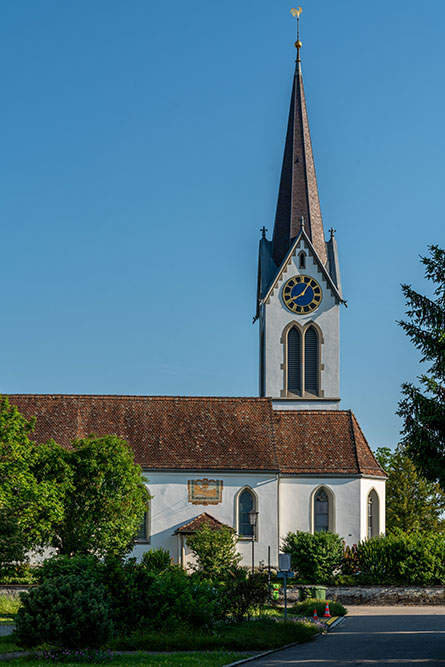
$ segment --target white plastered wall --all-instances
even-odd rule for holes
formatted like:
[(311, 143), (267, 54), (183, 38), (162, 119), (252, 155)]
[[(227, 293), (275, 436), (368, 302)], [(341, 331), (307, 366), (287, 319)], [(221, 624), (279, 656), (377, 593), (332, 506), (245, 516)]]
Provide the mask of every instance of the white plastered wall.
[(298, 530), (308, 532), (313, 532), (312, 510), (312, 497), (315, 491), (321, 486), (327, 488), (333, 500), (333, 531), (339, 534), (347, 544), (358, 543), (361, 533), (361, 514), (359, 510), (361, 493), (361, 478), (308, 477), (292, 476), (280, 478), (280, 530), (282, 538), (290, 531), (294, 532)]
[[(339, 398), (339, 305), (330, 290), (316, 262), (310, 254), (307, 246), (301, 241), (300, 245), (290, 263), (284, 271), (268, 301), (264, 307), (265, 341), (265, 395), (274, 398), (279, 398), (284, 385), (284, 371), (282, 367), (284, 360), (284, 347), (281, 339), (283, 331), (290, 322), (296, 321), (303, 326), (309, 322), (313, 322), (319, 326), (322, 331), (324, 342), (321, 347), (321, 389), (324, 393), (324, 398)], [(314, 312), (307, 315), (298, 315), (291, 312), (284, 306), (281, 295), (281, 290), (283, 283), (294, 275), (301, 274), (311, 276), (319, 282), (323, 292), (323, 297), (320, 305)], [(318, 401), (296, 402), (300, 409), (317, 407), (328, 408), (338, 408), (338, 402)], [(298, 269), (298, 255), (301, 250), (306, 251), (306, 269)]]
[(367, 529), (368, 525), (367, 508), (368, 496), (372, 489), (375, 489), (379, 502), (379, 533), (385, 533), (385, 500), (386, 484), (384, 479), (363, 478), (361, 479), (360, 502), (360, 513), (361, 525), (360, 540), (367, 538)]
[[(175, 562), (181, 562), (180, 538), (174, 534), (176, 529), (204, 512), (208, 513), (225, 524), (236, 527), (237, 516), (236, 509), (236, 497), (242, 487), (249, 486), (254, 492), (258, 500), (258, 522), (257, 539), (254, 544), (256, 565), (262, 560), (267, 564), (268, 546), (271, 546), (271, 561), (276, 564), (278, 557), (277, 508), (277, 474), (241, 473), (218, 473), (207, 471), (203, 472), (148, 472), (144, 473), (152, 497), (151, 506), (151, 537), (150, 544), (136, 544), (132, 556), (140, 557), (145, 550), (161, 547), (168, 549)], [(222, 502), (215, 505), (191, 504), (188, 500), (188, 481), (204, 478), (223, 480)], [(251, 565), (251, 540), (238, 540), (238, 549), (243, 557), (243, 564)]]

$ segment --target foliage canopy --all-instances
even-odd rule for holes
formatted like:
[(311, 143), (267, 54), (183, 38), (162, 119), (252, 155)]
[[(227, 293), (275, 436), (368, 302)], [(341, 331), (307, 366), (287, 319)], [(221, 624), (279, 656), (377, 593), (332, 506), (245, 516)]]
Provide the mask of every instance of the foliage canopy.
[(236, 545), (236, 537), (234, 529), (224, 525), (218, 530), (212, 529), (208, 524), (203, 524), (203, 526), (192, 535), (187, 537), (187, 544), (193, 552), (196, 558), (196, 564), (195, 569), (199, 572), (202, 577), (212, 580), (219, 580), (226, 577), (228, 570), (236, 568), (243, 557), (237, 552)]
[(334, 571), (343, 561), (343, 542), (337, 534), (325, 531), (312, 534), (306, 532), (298, 531), (294, 533), (289, 532), (283, 540), (283, 553), (290, 553), (292, 569), (296, 572), (301, 583), (316, 584), (326, 584), (331, 580)]
[(399, 445), (394, 452), (385, 447), (377, 448), (376, 457), (379, 463), (388, 475), (386, 486), (386, 532), (390, 533), (399, 530), (409, 533), (421, 530), (426, 531), (445, 531), (445, 520), (442, 515), (445, 510), (445, 493), (437, 483), (431, 482), (421, 475), (411, 459), (407, 454), (405, 446)]
[(430, 365), (426, 372), (419, 376), (420, 388), (406, 382), (402, 386), (402, 393), (404, 397), (399, 403), (397, 414), (404, 418), (403, 441), (416, 466), (430, 481), (437, 482), (445, 491), (445, 250), (435, 245), (429, 246), (430, 256), (420, 258), (425, 267), (425, 277), (434, 284), (434, 298), (431, 299), (413, 290), (410, 285), (402, 284), (402, 290), (407, 306), (406, 314), (408, 319), (398, 323), (402, 328), (422, 355), (421, 362), (428, 362)]
[(52, 462), (53, 469), (57, 468), (63, 460), (68, 466), (72, 476), (72, 485), (67, 489), (64, 500), (64, 515), (52, 540), (52, 544), (60, 554), (68, 555), (93, 553), (99, 556), (121, 556), (130, 551), (142, 517), (147, 508), (150, 497), (142, 479), (141, 468), (134, 463), (132, 451), (126, 442), (116, 436), (110, 435), (101, 437), (94, 436), (73, 441), (71, 450), (59, 449), (54, 455)]

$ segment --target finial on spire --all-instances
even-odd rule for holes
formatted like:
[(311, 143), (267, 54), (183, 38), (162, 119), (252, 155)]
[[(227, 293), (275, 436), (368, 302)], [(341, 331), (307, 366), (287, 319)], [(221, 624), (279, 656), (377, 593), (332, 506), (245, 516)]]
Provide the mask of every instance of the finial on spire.
[(264, 227), (266, 226), (263, 226), (260, 231), (261, 231), (262, 235), (262, 239), (265, 239), (266, 237), (266, 232), (269, 230)]
[(296, 62), (301, 62), (300, 55), (300, 50), (302, 46), (302, 42), (300, 41), (299, 34), (299, 19), (301, 12), (302, 14), (302, 9), (300, 6), (297, 8), (292, 8), (289, 12), (293, 15), (291, 16), (297, 17), (297, 39), (295, 43), (295, 46), (297, 50), (297, 58)]
[(334, 238), (334, 233), (335, 235), (336, 231), (332, 226), (329, 230), (331, 237), (331, 239)]

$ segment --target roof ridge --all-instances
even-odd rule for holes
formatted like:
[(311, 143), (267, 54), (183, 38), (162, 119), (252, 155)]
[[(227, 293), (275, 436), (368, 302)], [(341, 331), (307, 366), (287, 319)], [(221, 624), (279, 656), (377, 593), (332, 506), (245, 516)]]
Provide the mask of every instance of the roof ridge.
[(131, 395), (109, 394), (67, 394), (41, 393), (4, 393), (0, 394), (9, 398), (36, 398), (40, 397), (45, 398), (64, 398), (87, 399), (101, 398), (125, 400), (170, 400), (199, 401), (205, 400), (212, 401), (242, 401), (265, 402), (271, 400), (267, 397), (243, 396), (198, 396), (176, 395)]
[(352, 438), (353, 443), (354, 447), (353, 447), (355, 459), (357, 464), (357, 468), (358, 472), (362, 472), (358, 456), (357, 447), (357, 443), (355, 435), (353, 420), (353, 415), (352, 410), (348, 410), (349, 416), (349, 421)]
[(289, 409), (280, 410), (278, 409), (274, 409), (274, 413), (285, 414), (294, 414), (297, 412), (300, 414), (327, 414), (334, 415), (343, 414), (347, 414), (351, 411), (349, 410), (318, 409), (302, 409), (296, 408), (291, 410)]

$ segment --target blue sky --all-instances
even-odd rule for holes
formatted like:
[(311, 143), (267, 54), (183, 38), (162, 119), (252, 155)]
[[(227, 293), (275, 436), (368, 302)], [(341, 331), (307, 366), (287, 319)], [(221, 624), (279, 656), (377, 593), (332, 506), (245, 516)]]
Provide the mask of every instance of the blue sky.
[[(178, 4), (145, 0), (5, 0), (1, 6), (0, 51), (2, 90), (0, 156), (3, 291), (0, 390), (5, 393), (69, 393), (207, 395), (257, 395), (258, 330), (251, 323), (255, 308), (257, 246), (263, 224), (272, 231), (294, 61), (295, 21), (285, 0), (227, 0), (224, 4), (198, 0)], [(424, 5), (407, 0), (376, 5), (349, 0), (311, 0), (304, 3), (301, 24), (303, 72), (325, 230), (335, 227), (340, 253), (343, 289), (349, 307), (341, 312), (341, 406), (354, 410), (372, 447), (397, 444), (400, 425), (395, 413), (402, 383), (420, 373), (418, 356), (395, 322), (405, 311), (399, 283), (408, 282), (421, 291), (427, 290), (418, 258), (432, 242), (444, 246), (444, 131), (443, 41), (445, 2), (432, 0)]]

